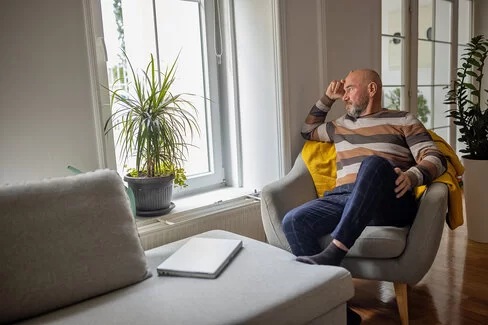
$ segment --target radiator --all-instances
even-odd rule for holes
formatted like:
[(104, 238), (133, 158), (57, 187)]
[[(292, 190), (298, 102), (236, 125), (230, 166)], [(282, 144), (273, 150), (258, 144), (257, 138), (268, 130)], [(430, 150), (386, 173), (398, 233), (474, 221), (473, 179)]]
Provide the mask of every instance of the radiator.
[(260, 207), (260, 202), (258, 199), (245, 196), (234, 199), (169, 215), (137, 222), (138, 229), (143, 248), (146, 250), (210, 230), (219, 229), (228, 231), (258, 240), (265, 242), (266, 240), (261, 218)]

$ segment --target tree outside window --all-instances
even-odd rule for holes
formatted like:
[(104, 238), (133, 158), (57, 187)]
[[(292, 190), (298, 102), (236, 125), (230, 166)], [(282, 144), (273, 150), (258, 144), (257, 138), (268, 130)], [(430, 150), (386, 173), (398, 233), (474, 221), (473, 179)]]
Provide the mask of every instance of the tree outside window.
[[(426, 123), (428, 120), (428, 116), (430, 113), (429, 109), (427, 105), (427, 101), (421, 92), (418, 89), (418, 97), (417, 112), (418, 118), (422, 123)], [(389, 93), (385, 93), (385, 97), (389, 100), (391, 104), (387, 108), (391, 109), (400, 110), (400, 88), (396, 88)]]

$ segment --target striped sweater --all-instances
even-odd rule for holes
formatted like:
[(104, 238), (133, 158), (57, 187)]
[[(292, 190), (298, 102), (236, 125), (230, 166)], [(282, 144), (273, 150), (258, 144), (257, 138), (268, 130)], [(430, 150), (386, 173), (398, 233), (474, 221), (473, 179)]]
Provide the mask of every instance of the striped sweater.
[(408, 112), (387, 110), (388, 109), (355, 119), (347, 114), (333, 121), (324, 123), (329, 107), (318, 101), (313, 107), (302, 128), (302, 135), (305, 139), (329, 142), (334, 142), (337, 154), (337, 177), (336, 186), (355, 182), (361, 162), (368, 156), (377, 155), (388, 159), (394, 167), (398, 167), (408, 173), (413, 182), (412, 186), (428, 184), (446, 171), (446, 159), (434, 143), (430, 135), (421, 122)]

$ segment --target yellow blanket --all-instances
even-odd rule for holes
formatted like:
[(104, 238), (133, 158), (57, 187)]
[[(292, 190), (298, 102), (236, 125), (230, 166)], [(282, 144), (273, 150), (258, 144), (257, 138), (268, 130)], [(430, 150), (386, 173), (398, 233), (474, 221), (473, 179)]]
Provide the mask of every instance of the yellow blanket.
[[(334, 188), (336, 179), (336, 152), (334, 144), (330, 143), (313, 141), (306, 141), (302, 150), (302, 157), (312, 176), (318, 197), (322, 197), (324, 192)], [(440, 137), (432, 131), (429, 131), (434, 141), (446, 158), (448, 167), (446, 172), (438, 178), (433, 181), (447, 184), (449, 191), (449, 196), (448, 213), (446, 217), (446, 222), (452, 230), (463, 224), (464, 220), (463, 216), (462, 201), (462, 194), (456, 177), (464, 174), (464, 168), (453, 149)], [(419, 197), (425, 190), (426, 186), (421, 186), (414, 189), (416, 196)]]

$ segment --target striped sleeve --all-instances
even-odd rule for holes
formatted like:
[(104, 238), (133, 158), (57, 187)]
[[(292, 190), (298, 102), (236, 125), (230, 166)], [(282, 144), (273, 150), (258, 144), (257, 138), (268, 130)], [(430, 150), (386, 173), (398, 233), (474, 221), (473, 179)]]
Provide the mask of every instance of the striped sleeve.
[(324, 96), (323, 98), (315, 103), (309, 113), (302, 126), (301, 133), (302, 137), (308, 140), (322, 141), (327, 142), (332, 142), (327, 132), (327, 125), (331, 123), (327, 122), (324, 122), (328, 112), (330, 109), (334, 101), (331, 100)]
[(420, 121), (411, 114), (409, 112), (405, 117), (405, 123), (403, 127), (403, 132), (408, 146), (416, 162), (416, 165), (408, 169), (407, 173), (412, 176), (416, 180), (416, 184), (412, 184), (415, 186), (430, 184), (433, 180), (443, 174), (447, 168), (447, 162), (445, 157), (437, 147), (428, 132)]

